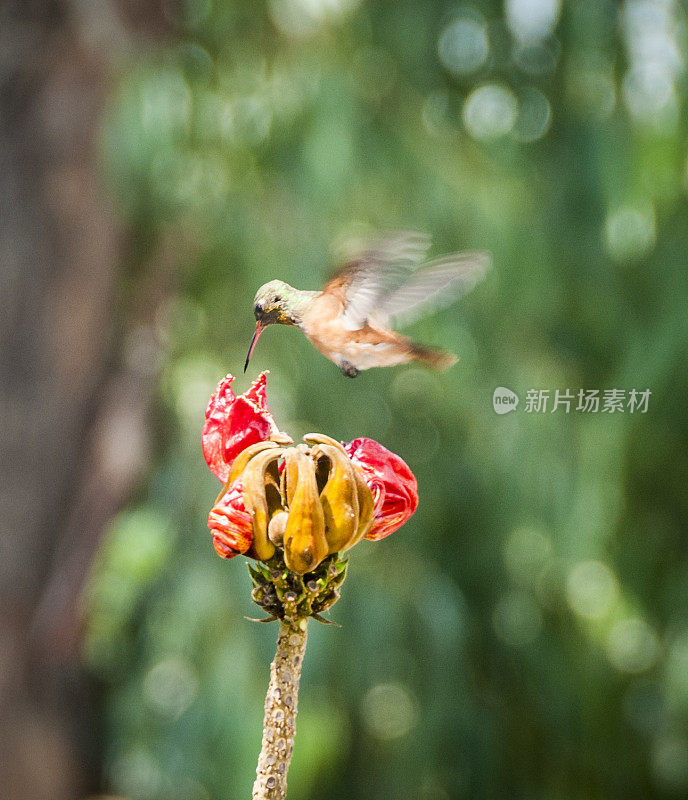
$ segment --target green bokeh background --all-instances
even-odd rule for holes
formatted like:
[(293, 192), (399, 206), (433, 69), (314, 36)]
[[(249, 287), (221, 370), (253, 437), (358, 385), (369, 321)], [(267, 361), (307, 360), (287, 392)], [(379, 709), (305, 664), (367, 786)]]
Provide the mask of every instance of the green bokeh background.
[[(131, 504), (113, 523), (92, 579), (85, 657), (102, 690), (106, 783), (114, 794), (134, 800), (221, 800), (249, 797), (259, 748), (264, 693), (277, 630), (245, 620), (256, 615), (243, 558), (224, 562), (214, 554), (205, 518), (220, 486), (202, 461), (199, 438), (205, 404), (218, 379), (231, 370), (241, 392), (258, 370), (269, 369), (269, 404), (281, 428), (296, 438), (313, 429), (343, 440), (369, 435), (403, 456), (418, 478), (421, 505), (409, 524), (387, 540), (356, 546), (342, 598), (332, 612), (341, 629), (310, 625), (289, 798), (589, 800), (683, 798), (688, 792), (688, 431), (686, 420), (688, 327), (685, 6), (671, 0), (550, 2), (546, 0), (457, 4), (416, 0), (259, 0), (189, 0), (170, 13), (175, 35), (167, 47), (123, 62), (102, 135), (103, 174), (116, 206), (136, 232), (142, 250), (164, 231), (180, 231), (186, 248), (178, 289), (151, 324), (162, 349), (155, 465)], [(495, 268), (468, 297), (407, 329), (416, 339), (456, 351), (460, 363), (441, 376), (412, 366), (373, 371), (348, 381), (294, 329), (272, 328), (262, 337), (246, 379), (240, 374), (253, 326), (251, 301), (258, 285), (277, 277), (303, 288), (318, 288), (334, 261), (331, 245), (364, 229), (419, 228), (433, 233), (433, 254), (481, 247), (492, 251)], [(651, 389), (648, 413), (526, 413), (528, 389)], [(491, 392), (507, 386), (522, 398), (515, 413), (495, 415)]]

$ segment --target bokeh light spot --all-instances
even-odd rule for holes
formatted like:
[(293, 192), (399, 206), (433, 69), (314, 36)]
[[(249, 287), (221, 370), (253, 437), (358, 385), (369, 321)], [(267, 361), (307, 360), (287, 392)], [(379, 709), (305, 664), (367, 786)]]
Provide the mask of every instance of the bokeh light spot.
[(633, 119), (640, 124), (661, 130), (675, 125), (678, 120), (678, 102), (675, 89), (685, 70), (685, 57), (684, 28), (679, 21), (680, 4), (669, 0), (625, 0), (620, 13), (621, 32), (625, 41), (627, 59), (629, 66), (623, 82), (623, 93), (624, 101)]
[(513, 93), (508, 87), (496, 84), (487, 84), (476, 89), (468, 96), (463, 109), (463, 119), (467, 130), (475, 138), (479, 140), (490, 140), (499, 138), (509, 133), (515, 124), (518, 113), (518, 103)]
[(640, 121), (654, 123), (661, 122), (666, 115), (670, 115), (665, 122), (673, 121), (673, 114), (676, 110), (676, 96), (672, 76), (662, 65), (643, 63), (637, 65), (630, 69), (624, 78), (623, 85), (623, 96), (626, 106), (632, 115)]
[(188, 86), (180, 72), (171, 70), (164, 72), (160, 72), (141, 84), (140, 106), (141, 122), (144, 129), (150, 134), (160, 139), (169, 138), (187, 129), (190, 122), (191, 102), (191, 94)]
[(521, 39), (538, 39), (543, 38), (551, 33), (556, 25), (561, 10), (562, 0), (506, 0), (505, 7), (505, 12), (507, 23), (514, 36)]
[(170, 364), (164, 376), (164, 381), (180, 418), (191, 426), (202, 424), (203, 416), (208, 400), (217, 383), (218, 376), (223, 374), (223, 368), (203, 355), (191, 355)]
[(432, 775), (428, 775), (418, 789), (418, 800), (451, 800), (451, 796), (444, 786), (439, 781), (439, 777)]
[(619, 590), (617, 579), (611, 569), (604, 563), (594, 560), (578, 562), (570, 571), (567, 580), (566, 589), (567, 597), (570, 607), (579, 615), (589, 619), (601, 619), (609, 613), (617, 599)]
[(269, 136), (272, 119), (272, 110), (262, 97), (254, 95), (237, 99), (233, 105), (232, 123), (234, 132), (238, 139), (252, 145), (257, 145)]
[(609, 118), (616, 105), (616, 85), (612, 76), (611, 65), (590, 63), (585, 59), (577, 63), (569, 64), (566, 75), (566, 89), (568, 98), (572, 106), (584, 117), (603, 121)]
[(607, 252), (613, 258), (618, 261), (627, 261), (639, 258), (648, 253), (654, 247), (656, 236), (656, 226), (654, 208), (651, 202), (647, 202), (641, 205), (625, 205), (610, 212), (606, 219), (604, 229), (604, 239)]
[(526, 526), (522, 526), (515, 529), (508, 537), (504, 543), (503, 550), (503, 557), (507, 570), (512, 578), (517, 582), (525, 584), (531, 583), (551, 557), (552, 547), (550, 539), (538, 529)]
[(153, 667), (146, 676), (144, 683), (145, 693), (152, 707), (162, 715), (171, 720), (179, 718), (193, 702), (196, 697), (198, 689), (198, 680), (194, 669), (187, 661), (177, 658), (162, 661)]
[(675, 791), (685, 789), (688, 785), (688, 741), (686, 737), (674, 734), (666, 734), (657, 738), (654, 744), (652, 755), (653, 770), (659, 783), (665, 787)]
[(269, 5), (270, 13), (274, 23), (281, 32), (290, 36), (297, 38), (307, 37), (317, 32), (326, 22), (338, 20), (344, 16), (358, 4), (358, 0), (270, 0)]
[(617, 622), (611, 629), (608, 635), (606, 646), (608, 656), (612, 664), (620, 670), (625, 672), (634, 673), (642, 672), (650, 668), (655, 662), (659, 653), (659, 640), (653, 629), (644, 621), (638, 618), (629, 618)]
[(172, 553), (174, 542), (168, 519), (161, 513), (150, 507), (144, 507), (137, 509), (131, 509), (121, 513), (115, 520), (108, 535), (105, 547), (111, 571), (135, 583), (144, 583), (153, 577), (166, 562)]
[(399, 684), (392, 683), (376, 685), (367, 692), (362, 703), (362, 712), (365, 725), (374, 737), (381, 740), (390, 740), (402, 737), (414, 726), (417, 720), (416, 705), (407, 688)]
[(455, 20), (445, 27), (440, 36), (438, 43), (438, 52), (441, 62), (451, 73), (461, 76), (475, 71), (483, 65), (487, 58), (489, 50), (489, 45), (486, 25), (483, 20), (477, 17), (463, 17)]
[(161, 767), (149, 752), (141, 748), (135, 748), (116, 759), (111, 768), (111, 781), (115, 789), (130, 797), (143, 798), (158, 796), (162, 781)]

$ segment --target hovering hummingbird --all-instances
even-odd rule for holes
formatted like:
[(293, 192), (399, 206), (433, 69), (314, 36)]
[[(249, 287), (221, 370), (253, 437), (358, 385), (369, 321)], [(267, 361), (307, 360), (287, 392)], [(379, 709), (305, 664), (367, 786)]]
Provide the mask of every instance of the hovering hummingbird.
[(444, 370), (456, 362), (456, 356), (444, 350), (415, 343), (393, 330), (392, 326), (402, 326), (453, 301), (456, 297), (468, 291), (483, 278), (490, 264), (490, 256), (484, 252), (454, 253), (423, 263), (430, 244), (430, 237), (418, 231), (398, 231), (368, 242), (336, 272), (320, 291), (299, 290), (277, 279), (259, 287), (254, 300), (256, 326), (245, 363), (245, 372), (260, 334), (270, 323), (297, 326), (320, 352), (337, 365), (346, 377), (356, 377), (360, 371), (379, 366), (389, 366), (415, 361), (434, 369)]

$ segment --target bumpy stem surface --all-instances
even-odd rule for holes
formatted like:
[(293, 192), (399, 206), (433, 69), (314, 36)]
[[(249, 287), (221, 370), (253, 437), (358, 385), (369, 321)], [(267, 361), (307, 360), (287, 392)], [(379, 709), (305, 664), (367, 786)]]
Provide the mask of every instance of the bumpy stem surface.
[(301, 669), (307, 641), (306, 619), (291, 624), (280, 620), (276, 655), (270, 667), (270, 680), (266, 698), (262, 744), (252, 796), (253, 800), (283, 800), (286, 796), (287, 773), (292, 756)]

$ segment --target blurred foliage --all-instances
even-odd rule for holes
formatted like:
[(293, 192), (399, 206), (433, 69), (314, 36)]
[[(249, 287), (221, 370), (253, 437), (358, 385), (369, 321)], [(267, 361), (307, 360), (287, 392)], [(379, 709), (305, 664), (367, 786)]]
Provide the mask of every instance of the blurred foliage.
[[(330, 246), (360, 228), (418, 227), (434, 233), (434, 254), (465, 248), (491, 249), (496, 267), (470, 296), (408, 331), (421, 341), (448, 347), (461, 355), (458, 366), (439, 376), (414, 367), (378, 370), (348, 381), (294, 329), (272, 328), (260, 339), (250, 375), (269, 367), (269, 399), (275, 418), (295, 438), (312, 429), (346, 440), (370, 435), (402, 455), (419, 478), (421, 504), (415, 517), (389, 540), (356, 548), (334, 629), (311, 625), (289, 798), (598, 800), (685, 797), (688, 792), (688, 430), (687, 328), (686, 11), (674, 0), (474, 2), (318, 0), (187, 0), (175, 18), (176, 42), (124, 62), (103, 133), (103, 174), (143, 246), (173, 228), (194, 241), (177, 295), (150, 324), (165, 357), (159, 391), (159, 456), (132, 506), (115, 521), (93, 580), (86, 658), (103, 687), (106, 781), (115, 793), (134, 800), (201, 800), (248, 797), (259, 748), (263, 701), (276, 631), (244, 620), (255, 615), (242, 558), (223, 563), (214, 553), (204, 522), (219, 486), (201, 458), (199, 437), (206, 401), (221, 375), (240, 372), (253, 327), (252, 298), (257, 286), (277, 276), (301, 288), (318, 288), (333, 261)], [(528, 388), (651, 388), (647, 414), (493, 413), (494, 387), (507, 385), (524, 399)]]

